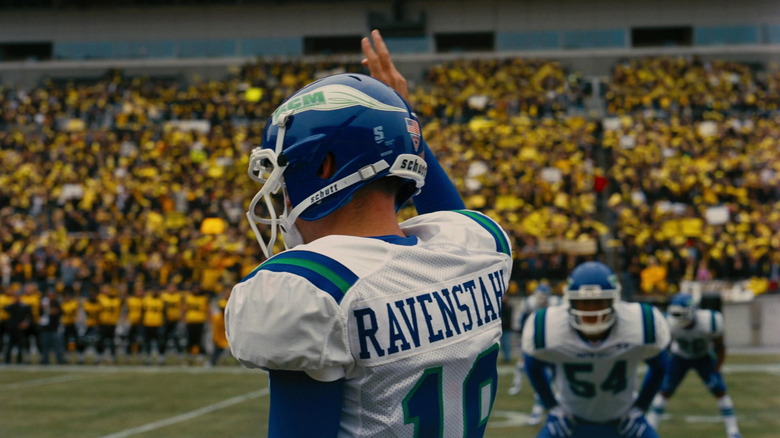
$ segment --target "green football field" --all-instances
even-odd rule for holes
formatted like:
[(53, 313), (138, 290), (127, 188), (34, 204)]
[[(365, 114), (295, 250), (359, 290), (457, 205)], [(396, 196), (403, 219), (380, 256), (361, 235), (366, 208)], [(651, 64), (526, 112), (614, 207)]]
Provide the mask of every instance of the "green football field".
[[(265, 437), (268, 412), (267, 380), (264, 373), (240, 368), (227, 361), (225, 365), (212, 368), (172, 366), (67, 366), (63, 367), (15, 366), (0, 367), (0, 438), (47, 437), (69, 438), (119, 437)], [(780, 438), (780, 355), (731, 355), (726, 363), (725, 376), (745, 438)], [(690, 374), (668, 406), (668, 417), (660, 425), (660, 436), (667, 438), (697, 438), (726, 437), (715, 402), (694, 374)], [(526, 382), (520, 394), (513, 396), (506, 394), (512, 378), (510, 366), (502, 365), (500, 369), (499, 390), (486, 437), (535, 437), (538, 426), (524, 425), (532, 403), (531, 387)]]

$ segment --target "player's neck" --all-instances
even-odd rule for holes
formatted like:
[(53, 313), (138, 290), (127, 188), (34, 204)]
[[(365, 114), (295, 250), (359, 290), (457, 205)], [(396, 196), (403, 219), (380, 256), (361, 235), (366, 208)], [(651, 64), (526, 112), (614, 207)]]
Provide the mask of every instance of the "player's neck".
[(323, 218), (313, 221), (298, 221), (298, 227), (307, 243), (329, 235), (342, 235), (362, 237), (368, 237), (390, 235), (404, 236), (399, 225), (392, 198), (386, 196), (381, 193), (375, 193), (367, 196), (359, 202), (351, 202)]
[(608, 336), (611, 331), (611, 326), (610, 329), (600, 333), (594, 334), (587, 334), (582, 332), (578, 330), (577, 332), (581, 339), (591, 344), (598, 344), (604, 341)]
[(596, 336), (592, 335), (582, 335), (582, 338), (588, 342), (592, 344), (597, 344), (602, 342), (606, 337), (605, 335), (600, 335)]

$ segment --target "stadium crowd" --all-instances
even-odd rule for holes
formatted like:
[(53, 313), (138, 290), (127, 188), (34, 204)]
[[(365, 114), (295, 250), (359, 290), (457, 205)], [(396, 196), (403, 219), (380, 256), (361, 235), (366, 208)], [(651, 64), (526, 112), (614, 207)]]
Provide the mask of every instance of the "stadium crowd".
[[(432, 67), (409, 99), (425, 123), (425, 137), (462, 192), (467, 206), (497, 218), (515, 238), (514, 292), (522, 294), (549, 280), (557, 291), (574, 265), (616, 252), (625, 292), (662, 296), (674, 293), (681, 280), (756, 279), (756, 292), (775, 291), (780, 277), (780, 163), (776, 159), (780, 145), (780, 71), (755, 71), (742, 64), (691, 59), (652, 58), (616, 65), (605, 96), (608, 117), (597, 121), (586, 114), (587, 81), (553, 61), (508, 59), (458, 61)], [(219, 350), (220, 340), (203, 343), (203, 335), (184, 329), (191, 324), (209, 324), (231, 286), (262, 261), (243, 213), (255, 189), (245, 174), (250, 149), (259, 144), (265, 119), (285, 96), (321, 75), (342, 71), (362, 71), (360, 64), (255, 62), (222, 81), (184, 82), (169, 78), (126, 77), (114, 70), (99, 80), (67, 81), (49, 80), (34, 89), (6, 85), (0, 91), (0, 280), (6, 360), (32, 337), (41, 351), (52, 320), (52, 301), (62, 309), (58, 324), (71, 324), (66, 308), (76, 301), (75, 332), (65, 332), (76, 361), (91, 348), (108, 361), (114, 338), (121, 340), (127, 354), (165, 355), (166, 344), (181, 347), (196, 355)], [(164, 315), (142, 330), (130, 303), (141, 303), (142, 315), (170, 313), (167, 321), (180, 329), (166, 332)], [(206, 297), (206, 308), (192, 312), (187, 320), (186, 301), (200, 295)], [(30, 316), (19, 316), (5, 307), (19, 300), (29, 303)], [(161, 296), (178, 291), (181, 303), (158, 306)], [(188, 332), (191, 340), (172, 340), (167, 336)]]
[(612, 193), (608, 203), (615, 225), (615, 235), (623, 245), (620, 259), (624, 262), (625, 279), (646, 294), (668, 294), (676, 292), (682, 280), (710, 281), (715, 279), (730, 281), (753, 279), (749, 287), (755, 294), (777, 289), (780, 272), (780, 163), (778, 159), (780, 132), (780, 73), (776, 70), (754, 72), (746, 65), (728, 62), (703, 62), (697, 58), (636, 60), (616, 67), (607, 96), (608, 104), (615, 117), (604, 132), (602, 145), (607, 150)]

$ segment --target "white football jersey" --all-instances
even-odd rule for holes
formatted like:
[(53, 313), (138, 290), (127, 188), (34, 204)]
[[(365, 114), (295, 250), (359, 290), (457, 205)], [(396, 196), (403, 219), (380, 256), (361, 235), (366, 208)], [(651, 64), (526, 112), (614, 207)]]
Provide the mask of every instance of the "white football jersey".
[(713, 341), (723, 336), (723, 318), (721, 313), (716, 311), (710, 310), (697, 309), (694, 315), (693, 325), (686, 327), (681, 327), (670, 320), (671, 335), (672, 337), (671, 352), (676, 355), (689, 359), (697, 358), (708, 355), (713, 349)]
[(364, 238), (347, 236), (328, 236), (271, 257), (233, 289), (225, 313), (227, 335), (232, 353), (244, 366), (307, 372), (314, 380), (329, 381), (346, 378), (340, 437), (413, 437), (418, 430), (438, 430), (442, 436), (464, 436), (484, 428), (496, 390), (496, 370), (501, 324), (501, 297), (506, 293), (512, 262), (508, 236), (494, 221), (479, 213), (463, 210), (423, 214), (400, 224), (407, 237)]
[(536, 293), (524, 298), (513, 316), (513, 322), (512, 329), (516, 331), (521, 331), (524, 322), (530, 315), (539, 310), (546, 307), (560, 305), (562, 302), (561, 297), (556, 295), (551, 295), (543, 296), (537, 293)]
[(615, 305), (616, 319), (606, 339), (594, 344), (585, 340), (571, 326), (568, 305), (551, 307), (538, 311), (526, 321), (523, 332), (522, 351), (539, 360), (553, 364), (556, 368), (555, 381), (558, 402), (566, 410), (575, 416), (593, 422), (604, 422), (617, 419), (630, 409), (634, 401), (637, 384), (637, 366), (643, 361), (659, 354), (668, 346), (670, 339), (668, 326), (660, 311), (647, 304), (619, 302)]

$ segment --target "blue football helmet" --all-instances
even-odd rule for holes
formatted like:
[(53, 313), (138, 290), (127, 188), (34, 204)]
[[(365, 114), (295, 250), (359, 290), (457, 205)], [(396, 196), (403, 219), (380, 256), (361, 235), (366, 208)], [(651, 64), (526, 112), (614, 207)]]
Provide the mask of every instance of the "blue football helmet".
[[(565, 297), (569, 305), (570, 323), (575, 329), (585, 334), (593, 335), (602, 333), (609, 329), (615, 322), (615, 305), (620, 299), (621, 286), (612, 270), (603, 263), (593, 261), (580, 264), (571, 272), (565, 292)], [(582, 307), (583, 301), (595, 301), (603, 300), (605, 304), (599, 308), (578, 309), (577, 307)]]
[(667, 309), (667, 317), (671, 325), (676, 325), (681, 327), (689, 325), (693, 321), (697, 307), (694, 297), (690, 294), (684, 293), (676, 293), (670, 300)]
[[(262, 145), (251, 152), (248, 172), (250, 178), (264, 185), (252, 200), (247, 215), (253, 230), (267, 258), (272, 254), (278, 228), (283, 236), (285, 247), (290, 248), (304, 242), (295, 224), (297, 218), (309, 221), (322, 218), (349, 202), (356, 190), (382, 177), (396, 176), (404, 181), (396, 200), (397, 210), (423, 186), (427, 168), (422, 155), (423, 141), (419, 121), (405, 100), (387, 85), (369, 76), (358, 74), (338, 74), (314, 82), (296, 92), (277, 108), (266, 124)], [(327, 177), (322, 175), (321, 168), (326, 159), (335, 164), (335, 171)], [(267, 242), (257, 228), (257, 223), (270, 227), (270, 236)]]
[(546, 281), (541, 281), (536, 287), (531, 295), (528, 299), (529, 306), (533, 309), (539, 309), (547, 307), (549, 304), (552, 291), (549, 285)]

